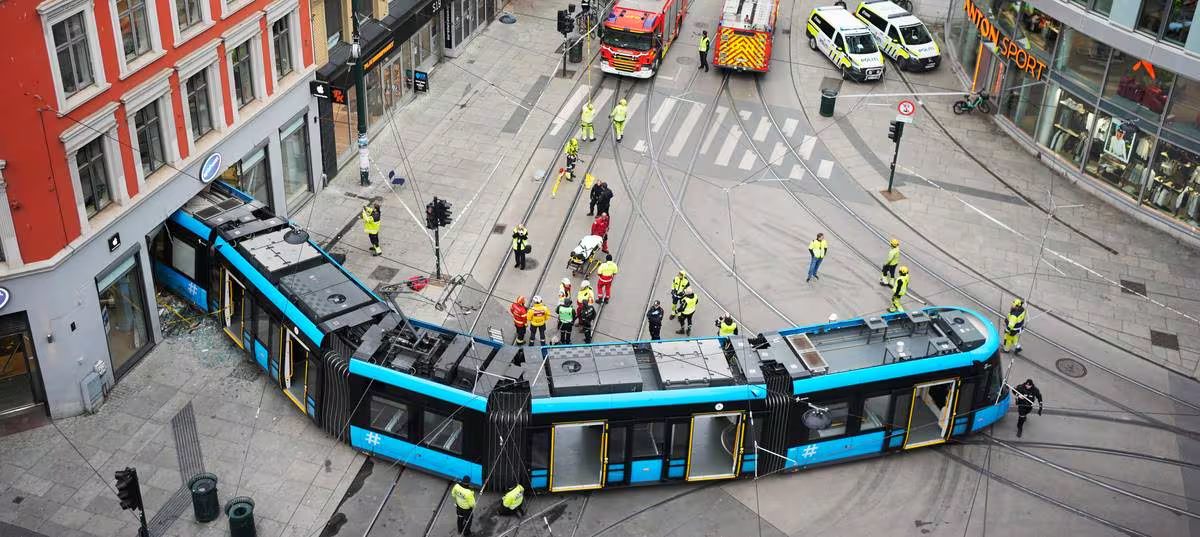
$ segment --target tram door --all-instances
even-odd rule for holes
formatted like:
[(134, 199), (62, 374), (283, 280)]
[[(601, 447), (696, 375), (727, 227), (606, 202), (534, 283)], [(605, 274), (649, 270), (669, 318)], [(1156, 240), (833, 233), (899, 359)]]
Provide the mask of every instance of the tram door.
[(306, 395), (309, 349), (297, 336), (289, 330), (285, 330), (285, 343), (283, 349), (283, 385), (286, 395), (303, 411), (307, 412), (306, 403)]
[(724, 479), (734, 478), (738, 475), (743, 452), (744, 413), (740, 412), (724, 412), (692, 415), (688, 448), (688, 458), (685, 478), (689, 481)]
[(225, 270), (222, 285), (222, 305), (224, 331), (240, 347), (245, 349), (244, 335), (246, 331), (247, 311), (246, 288), (233, 274)]
[(606, 421), (592, 421), (560, 424), (553, 425), (551, 436), (551, 443), (549, 477), (549, 487), (552, 492), (575, 491), (603, 488), (606, 473), (607, 459), (607, 438), (608, 426)]
[(954, 404), (957, 393), (958, 379), (947, 379), (918, 384), (913, 388), (909, 409), (908, 430), (903, 447), (907, 449), (943, 443), (951, 431), (954, 414)]

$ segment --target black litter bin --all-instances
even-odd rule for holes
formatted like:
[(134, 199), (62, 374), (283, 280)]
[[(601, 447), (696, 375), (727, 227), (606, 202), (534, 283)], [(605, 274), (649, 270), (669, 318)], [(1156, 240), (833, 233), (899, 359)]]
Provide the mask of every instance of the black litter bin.
[(568, 43), (572, 45), (569, 50), (568, 59), (571, 63), (578, 63), (582, 62), (583, 56), (583, 41), (580, 35), (572, 34), (567, 37)]
[(833, 117), (836, 100), (838, 93), (836, 89), (821, 89), (821, 101), (819, 111), (820, 115), (824, 117)]
[(201, 473), (191, 478), (187, 484), (191, 492), (195, 517), (198, 522), (207, 523), (218, 518), (221, 510), (218, 498), (217, 477), (210, 473)]
[(229, 518), (230, 532), (231, 537), (256, 537), (256, 531), (253, 513), (254, 503), (250, 497), (240, 496), (242, 497), (235, 497), (226, 504), (225, 511)]

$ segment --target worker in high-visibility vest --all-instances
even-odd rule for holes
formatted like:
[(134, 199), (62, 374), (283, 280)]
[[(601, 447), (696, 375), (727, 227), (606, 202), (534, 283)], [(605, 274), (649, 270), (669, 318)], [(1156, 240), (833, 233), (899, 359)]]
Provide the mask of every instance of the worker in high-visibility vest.
[(368, 236), (371, 246), (372, 256), (378, 256), (382, 255), (379, 237), (381, 218), (381, 209), (378, 200), (364, 206), (360, 216), (363, 222), (364, 231)]
[(598, 293), (598, 302), (604, 304), (608, 303), (611, 297), (611, 290), (613, 281), (619, 269), (617, 265), (613, 260), (613, 255), (606, 255), (606, 260), (597, 267), (598, 281), (597, 289)]
[(514, 326), (516, 334), (514, 344), (522, 346), (525, 342), (526, 331), (528, 320), (527, 316), (528, 312), (526, 305), (526, 299), (523, 295), (516, 298), (510, 307), (510, 312), (513, 318)]
[(900, 243), (898, 239), (894, 238), (890, 240), (890, 249), (887, 257), (882, 267), (882, 273), (880, 281), (880, 285), (887, 287), (891, 287), (895, 278), (895, 273), (900, 260), (900, 251), (899, 247)]
[(573, 136), (567, 143), (564, 150), (565, 155), (569, 158), (573, 159), (578, 158), (579, 146), (579, 140)]
[(594, 127), (594, 119), (596, 115), (596, 110), (590, 100), (584, 104), (580, 115), (581, 131), (581, 139), (588, 141), (596, 141)]
[(545, 345), (545, 326), (550, 317), (550, 309), (544, 304), (540, 295), (533, 296), (533, 305), (528, 309), (527, 316), (528, 323), (530, 327), (529, 336), (529, 344), (533, 345), (533, 340), (537, 335), (541, 345)]
[(687, 272), (681, 269), (673, 279), (671, 289), (672, 308), (669, 316), (669, 320), (674, 320), (676, 316), (675, 311), (686, 290), (690, 288), (690, 283)]
[(558, 344), (570, 344), (575, 315), (575, 310), (572, 306), (572, 302), (570, 298), (564, 298), (557, 307), (556, 312), (558, 318), (559, 338)]
[(628, 104), (626, 99), (622, 98), (609, 114), (613, 125), (616, 140), (619, 144), (623, 138), (623, 134), (628, 114)]
[(518, 224), (514, 229), (512, 236), (512, 248), (516, 262), (515, 267), (520, 270), (525, 270), (526, 266), (526, 255), (530, 250), (529, 237), (528, 230), (522, 224)]
[(455, 502), (457, 518), (456, 522), (459, 535), (468, 536), (472, 535), (471, 527), (473, 510), (476, 504), (476, 495), (474, 491), (470, 489), (471, 480), (469, 476), (464, 475), (461, 480), (452, 487), (451, 494)]
[(707, 57), (711, 41), (706, 31), (702, 31), (702, 35), (699, 41), (698, 51), (699, 49), (700, 66), (697, 68), (702, 68), (706, 72), (710, 71), (708, 66)]
[(718, 336), (725, 337), (734, 335), (738, 335), (738, 325), (730, 314), (726, 313), (725, 315), (716, 321), (716, 325), (718, 328)]
[(1022, 299), (1016, 298), (1013, 302), (1007, 317), (1005, 325), (1005, 332), (1002, 339), (1002, 351), (1006, 353), (1012, 351), (1018, 354), (1022, 351), (1019, 341), (1019, 337), (1024, 328), (1027, 313), (1024, 307)]
[(675, 332), (678, 334), (685, 334), (690, 336), (692, 327), (692, 318), (696, 310), (698, 303), (698, 298), (690, 287), (685, 290), (683, 298), (677, 303), (675, 311), (680, 323), (680, 329)]
[(891, 305), (888, 310), (890, 312), (904, 311), (901, 302), (901, 298), (906, 295), (909, 281), (909, 271), (907, 266), (900, 266), (898, 270), (899, 275), (894, 280), (892, 288), (893, 291), (891, 301)]
[(595, 298), (595, 293), (588, 280), (583, 280), (579, 290), (576, 295), (576, 316), (578, 316), (582, 310), (585, 301), (593, 301)]
[(501, 514), (504, 515), (525, 517), (525, 510), (523, 505), (524, 495), (524, 488), (520, 483), (516, 484), (502, 496), (502, 505)]

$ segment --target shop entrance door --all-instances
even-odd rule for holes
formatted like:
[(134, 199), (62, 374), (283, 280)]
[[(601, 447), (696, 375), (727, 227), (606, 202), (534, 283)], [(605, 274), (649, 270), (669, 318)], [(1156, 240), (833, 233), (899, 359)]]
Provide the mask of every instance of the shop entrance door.
[(42, 390), (36, 357), (23, 312), (0, 317), (0, 417), (31, 409), (44, 403), (44, 394)]

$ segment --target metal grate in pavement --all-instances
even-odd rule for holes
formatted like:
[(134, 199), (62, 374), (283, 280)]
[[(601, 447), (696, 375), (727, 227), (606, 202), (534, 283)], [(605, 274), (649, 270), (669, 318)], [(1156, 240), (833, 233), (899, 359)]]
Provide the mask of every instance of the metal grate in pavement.
[(153, 517), (147, 524), (151, 537), (159, 537), (165, 534), (167, 529), (181, 516), (190, 503), (190, 490), (185, 486), (179, 488), (165, 504), (157, 511)]
[(1151, 345), (1163, 348), (1170, 350), (1177, 351), (1179, 350), (1178, 334), (1157, 331), (1152, 329), (1151, 328), (1150, 333)]
[(1147, 289), (1145, 284), (1143, 283), (1122, 279), (1120, 282), (1122, 289), (1122, 293), (1127, 294), (1134, 294), (1144, 296), (1147, 294)]
[(369, 279), (385, 282), (390, 282), (399, 273), (397, 268), (380, 265), (373, 270), (369, 276)]
[(497, 224), (493, 226), (491, 233), (494, 234), (503, 234), (508, 228), (507, 224)]
[(177, 454), (181, 477), (184, 484), (192, 477), (204, 471), (204, 463), (197, 431), (192, 403), (190, 401), (172, 420), (172, 428)]

